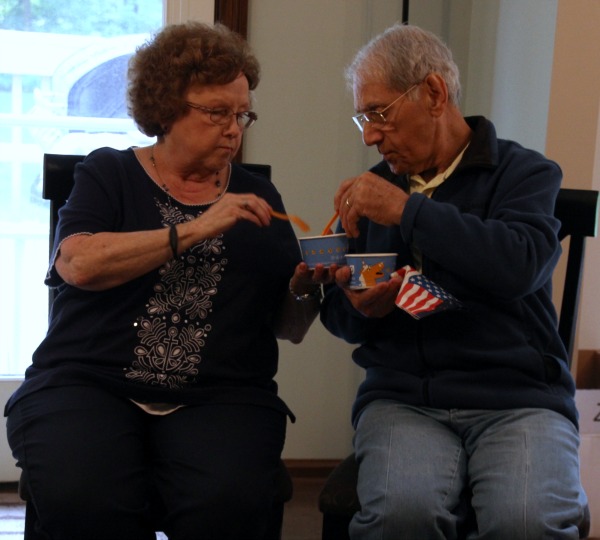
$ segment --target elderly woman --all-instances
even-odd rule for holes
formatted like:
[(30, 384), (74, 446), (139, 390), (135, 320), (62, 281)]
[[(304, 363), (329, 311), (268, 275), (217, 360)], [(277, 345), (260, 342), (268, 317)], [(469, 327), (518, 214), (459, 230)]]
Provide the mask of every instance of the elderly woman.
[(278, 395), (274, 378), (278, 360), (277, 337), (300, 342), (318, 312), (321, 284), (331, 277), (322, 268), (310, 273), (302, 260), (290, 223), (271, 219), (271, 210), (285, 212), (280, 195), (268, 179), (250, 174), (232, 162), (246, 130), (256, 121), (249, 94), (259, 83), (259, 65), (243, 39), (224, 27), (191, 23), (169, 26), (138, 51), (130, 64), (129, 110), (143, 132), (158, 139), (152, 146), (122, 150), (102, 148), (92, 152), (76, 170), (74, 190), (61, 214), (46, 284), (57, 289), (47, 336), (35, 352), (24, 382), (7, 404), (9, 440), (20, 467), (26, 470), (40, 528), (51, 539), (90, 540), (142, 540), (154, 538), (148, 492), (157, 493), (165, 512), (162, 526), (170, 539), (260, 539), (267, 524), (289, 411)]

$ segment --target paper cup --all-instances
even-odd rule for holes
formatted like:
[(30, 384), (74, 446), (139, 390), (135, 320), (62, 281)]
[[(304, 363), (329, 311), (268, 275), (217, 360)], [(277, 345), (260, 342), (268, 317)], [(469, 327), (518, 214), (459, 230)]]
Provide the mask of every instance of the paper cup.
[(397, 253), (368, 253), (364, 254), (346, 254), (346, 264), (350, 267), (352, 274), (349, 286), (354, 289), (362, 289), (371, 287), (390, 279), (390, 274), (396, 270)]
[(314, 269), (316, 265), (320, 263), (327, 267), (333, 264), (343, 265), (345, 262), (345, 256), (348, 250), (348, 240), (345, 234), (334, 234), (328, 235), (299, 238), (299, 242), (303, 259), (310, 268)]

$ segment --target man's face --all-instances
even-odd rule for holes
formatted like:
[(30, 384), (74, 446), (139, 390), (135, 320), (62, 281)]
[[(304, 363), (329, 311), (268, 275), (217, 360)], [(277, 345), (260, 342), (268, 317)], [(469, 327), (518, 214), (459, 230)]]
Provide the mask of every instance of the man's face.
[(434, 162), (434, 122), (427, 109), (428, 97), (426, 83), (418, 84), (404, 96), (398, 99), (404, 93), (379, 83), (366, 83), (354, 85), (354, 103), (357, 114), (372, 111), (383, 112), (385, 123), (363, 122), (363, 142), (369, 146), (376, 146), (379, 152), (395, 174), (417, 174), (430, 168)]

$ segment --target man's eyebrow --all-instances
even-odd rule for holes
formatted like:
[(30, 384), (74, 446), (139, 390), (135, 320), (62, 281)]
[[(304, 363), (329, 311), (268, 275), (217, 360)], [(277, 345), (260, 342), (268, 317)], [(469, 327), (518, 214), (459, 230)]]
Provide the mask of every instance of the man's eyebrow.
[(356, 109), (356, 113), (360, 114), (366, 112), (376, 111), (378, 109), (385, 107), (385, 105), (380, 102), (373, 102), (367, 104), (359, 109)]

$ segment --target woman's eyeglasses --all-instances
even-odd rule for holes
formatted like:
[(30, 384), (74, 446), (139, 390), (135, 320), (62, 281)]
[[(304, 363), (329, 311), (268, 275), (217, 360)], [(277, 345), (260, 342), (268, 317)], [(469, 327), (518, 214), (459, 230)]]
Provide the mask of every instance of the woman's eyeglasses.
[(257, 114), (251, 111), (235, 113), (229, 109), (225, 108), (211, 108), (189, 102), (185, 102), (187, 106), (205, 113), (209, 116), (210, 121), (217, 125), (228, 125), (231, 121), (231, 117), (235, 117), (236, 122), (239, 127), (243, 129), (247, 129), (253, 125), (257, 119)]

